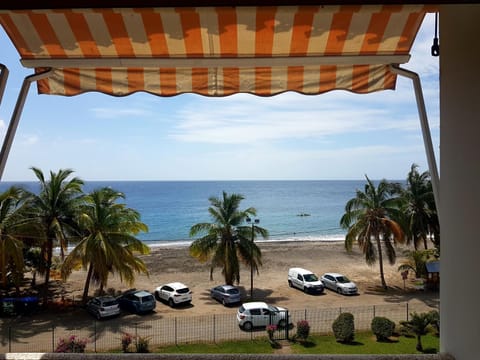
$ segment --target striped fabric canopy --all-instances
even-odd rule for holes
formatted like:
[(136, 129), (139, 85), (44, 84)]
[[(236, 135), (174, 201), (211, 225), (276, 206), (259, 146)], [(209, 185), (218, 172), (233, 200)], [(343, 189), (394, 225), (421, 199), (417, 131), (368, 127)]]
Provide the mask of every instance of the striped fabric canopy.
[(171, 96), (183, 93), (195, 93), (208, 96), (224, 96), (240, 92), (269, 96), (286, 91), (295, 91), (306, 94), (317, 94), (336, 89), (343, 89), (359, 93), (366, 93), (395, 87), (396, 75), (389, 71), (389, 63), (407, 63), (412, 45), (425, 14), (435, 8), (418, 5), (345, 6), (214, 7), (74, 9), (34, 10), (0, 10), (0, 22), (18, 51), (24, 66), (35, 68), (37, 73), (51, 67), (53, 71), (49, 77), (38, 81), (39, 93), (71, 96), (90, 91), (97, 91), (118, 96), (144, 91), (161, 96)]

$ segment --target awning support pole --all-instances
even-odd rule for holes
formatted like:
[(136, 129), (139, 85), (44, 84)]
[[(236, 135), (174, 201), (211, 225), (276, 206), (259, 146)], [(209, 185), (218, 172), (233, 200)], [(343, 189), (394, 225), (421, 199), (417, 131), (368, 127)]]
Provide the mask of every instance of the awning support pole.
[(397, 74), (411, 79), (413, 82), (421, 126), (424, 143), (429, 169), (438, 217), (440, 218), (440, 181), (432, 142), (430, 130), (428, 122), (425, 104), (420, 79), (417, 73), (401, 68), (397, 65), (390, 65), (391, 71)]
[(27, 76), (24, 80), (20, 91), (17, 100), (3, 143), (0, 154), (0, 181), (2, 177), (10, 150), (23, 109), (25, 102), (29, 89), (31, 83), (47, 77), (52, 73), (51, 69), (40, 73)]
[(8, 69), (5, 65), (0, 63), (0, 104), (1, 104), (3, 96), (3, 95), (5, 91), (7, 80), (9, 73)]

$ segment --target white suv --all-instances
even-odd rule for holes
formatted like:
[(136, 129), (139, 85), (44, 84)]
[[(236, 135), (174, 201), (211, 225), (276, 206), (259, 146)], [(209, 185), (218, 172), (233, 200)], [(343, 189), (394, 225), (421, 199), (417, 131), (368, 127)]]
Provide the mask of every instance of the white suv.
[(279, 327), (284, 327), (288, 325), (288, 310), (284, 308), (269, 305), (264, 302), (248, 302), (250, 303), (245, 303), (237, 310), (237, 318), (238, 324), (243, 330), (249, 331), (256, 327), (271, 325), (276, 325)]
[(295, 267), (297, 268), (290, 268), (288, 272), (288, 283), (290, 287), (296, 287), (303, 291), (307, 293), (323, 293), (324, 289), (324, 284), (318, 278), (315, 274), (308, 270), (301, 268)]
[(155, 296), (158, 300), (162, 300), (168, 303), (169, 307), (173, 307), (176, 305), (181, 303), (188, 304), (192, 301), (192, 293), (188, 287), (182, 283), (178, 282), (171, 283), (165, 284), (156, 288), (154, 292)]

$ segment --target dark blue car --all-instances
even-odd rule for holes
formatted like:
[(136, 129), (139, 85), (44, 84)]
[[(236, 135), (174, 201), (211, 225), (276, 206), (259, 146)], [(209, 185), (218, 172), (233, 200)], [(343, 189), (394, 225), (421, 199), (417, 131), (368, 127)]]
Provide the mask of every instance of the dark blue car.
[(137, 314), (146, 313), (154, 310), (156, 306), (156, 301), (153, 295), (147, 291), (141, 290), (133, 290), (125, 293), (118, 299), (121, 309), (129, 312)]

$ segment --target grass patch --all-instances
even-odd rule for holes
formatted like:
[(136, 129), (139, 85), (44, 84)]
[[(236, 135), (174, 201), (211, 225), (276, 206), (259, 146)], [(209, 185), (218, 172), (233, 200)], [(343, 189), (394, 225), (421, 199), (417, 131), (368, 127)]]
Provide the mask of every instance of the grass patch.
[[(416, 349), (416, 338), (401, 336), (397, 338), (391, 338), (389, 342), (377, 342), (375, 336), (370, 332), (355, 332), (355, 341), (351, 344), (343, 344), (336, 341), (333, 335), (329, 336), (313, 335), (308, 338), (309, 342), (308, 347), (297, 343), (291, 345), (292, 351), (299, 354), (415, 354), (419, 353)], [(422, 342), (425, 353), (437, 353), (439, 350), (439, 337), (429, 334), (422, 337)]]
[(261, 353), (268, 354), (274, 351), (267, 339), (262, 340), (233, 341), (217, 343), (218, 344), (185, 344), (161, 347), (154, 349), (152, 349), (154, 353), (204, 353), (208, 354), (213, 353), (249, 353), (247, 354)]
[[(401, 336), (397, 338), (393, 336), (388, 342), (377, 342), (375, 336), (370, 332), (355, 332), (355, 341), (351, 344), (337, 343), (333, 335), (311, 335), (304, 344), (291, 342), (291, 349), (292, 353), (301, 354), (417, 354), (416, 347), (416, 338)], [(163, 353), (192, 354), (196, 353), (213, 354), (241, 353), (250, 354), (269, 354), (274, 353), (275, 349), (273, 349), (267, 338), (261, 338), (256, 340), (234, 341), (220, 342), (216, 344), (198, 343), (200, 344), (183, 344), (158, 347), (151, 347), (151, 353)], [(439, 352), (439, 338), (431, 334), (422, 337), (422, 342), (425, 353), (435, 353)]]

